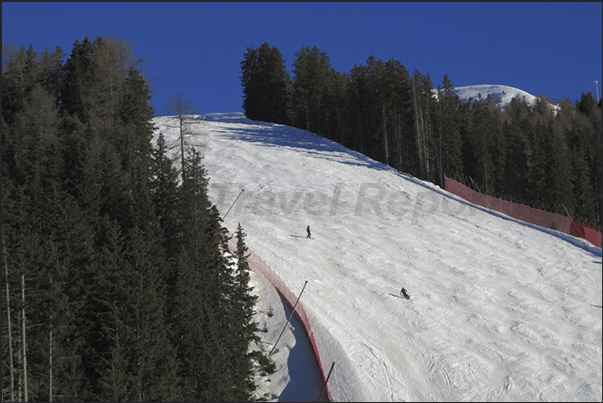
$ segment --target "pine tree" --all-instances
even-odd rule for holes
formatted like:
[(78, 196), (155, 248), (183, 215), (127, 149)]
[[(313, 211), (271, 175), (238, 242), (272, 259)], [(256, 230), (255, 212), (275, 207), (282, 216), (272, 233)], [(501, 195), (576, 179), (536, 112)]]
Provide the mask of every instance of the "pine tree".
[(174, 382), (176, 378), (175, 352), (168, 341), (168, 332), (165, 324), (163, 290), (163, 285), (158, 271), (160, 267), (151, 250), (152, 244), (148, 243), (141, 231), (136, 226), (131, 233), (126, 244), (125, 256), (132, 269), (131, 288), (129, 312), (125, 312), (130, 319), (130, 334), (132, 338), (127, 346), (131, 356), (129, 371), (133, 379), (132, 391), (134, 394), (130, 400), (145, 401), (153, 401), (178, 400), (180, 393)]
[(349, 141), (351, 148), (361, 153), (365, 153), (365, 133), (368, 129), (368, 76), (366, 67), (362, 66), (354, 65), (350, 72), (350, 76), (348, 92), (348, 116), (349, 120), (347, 126), (351, 129), (348, 135)]
[[(225, 365), (220, 356), (223, 349), (228, 348), (220, 341), (219, 322), (214, 310), (209, 306), (208, 285), (204, 280), (203, 273), (196, 269), (185, 248), (183, 246), (177, 264), (178, 276), (177, 276), (175, 309), (172, 319), (172, 342), (176, 348), (178, 361), (178, 369), (183, 401), (208, 401), (227, 400), (225, 395), (220, 398), (219, 391), (224, 388), (228, 389), (230, 384), (224, 381), (226, 375), (223, 370)], [(217, 398), (217, 400), (208, 400), (212, 398)]]
[(462, 140), (460, 130), (460, 99), (454, 92), (453, 86), (447, 75), (444, 75), (443, 82), (443, 87), (439, 94), (438, 115), (437, 124), (438, 122), (439, 141), (441, 149), (440, 157), (442, 161), (438, 164), (443, 172), (448, 172), (454, 176), (460, 177), (464, 174), (462, 158)]
[(258, 328), (257, 323), (253, 321), (253, 310), (258, 297), (251, 295), (252, 289), (249, 284), (250, 279), (249, 268), (247, 261), (248, 256), (247, 253), (248, 249), (245, 244), (245, 234), (239, 222), (236, 230), (237, 246), (236, 250), (234, 254), (236, 259), (236, 267), (234, 277), (234, 291), (232, 300), (234, 304), (233, 309), (234, 318), (236, 325), (232, 330), (232, 334), (237, 335), (236, 340), (236, 344), (232, 347), (238, 350), (234, 355), (235, 359), (232, 364), (234, 373), (234, 377), (233, 382), (239, 386), (239, 392), (235, 399), (239, 401), (249, 401), (253, 392), (256, 387), (253, 383), (252, 361), (251, 360), (253, 354), (249, 352), (251, 343), (259, 341), (259, 339), (255, 334)]
[(381, 60), (377, 60), (371, 55), (367, 60), (366, 72), (368, 81), (366, 110), (367, 114), (367, 124), (364, 139), (368, 146), (367, 155), (389, 165), (389, 149), (387, 121), (385, 111), (387, 106), (384, 64)]
[(405, 67), (398, 61), (392, 58), (385, 63), (386, 85), (388, 104), (388, 109), (386, 111), (389, 121), (390, 132), (392, 136), (391, 149), (392, 158), (391, 159), (392, 166), (400, 170), (407, 170), (410, 157), (408, 153), (409, 149), (414, 145), (414, 132), (409, 124), (409, 114), (412, 113), (412, 99), (410, 89), (410, 79), (409, 74)]
[(528, 174), (528, 143), (521, 124), (518, 122), (509, 123), (503, 122), (503, 131), (506, 144), (505, 148), (507, 149), (505, 164), (506, 177), (504, 183), (503, 194), (507, 197), (522, 201), (528, 200), (528, 193), (529, 188), (527, 176)]
[(480, 94), (477, 100), (472, 100), (467, 111), (470, 123), (461, 131), (464, 135), (463, 142), (463, 151), (464, 171), (478, 186), (480, 191), (486, 194), (495, 189), (495, 172), (496, 168), (504, 168), (504, 164), (500, 162), (496, 164), (492, 161), (494, 153), (501, 153), (497, 147), (501, 147), (500, 139), (502, 134), (502, 125), (495, 115), (494, 111), (496, 107), (493, 100), (488, 96), (485, 100)]
[[(590, 144), (600, 144), (603, 140), (603, 133), (602, 104), (600, 100), (597, 105), (591, 93), (583, 94), (580, 100), (576, 103), (576, 107), (580, 113), (586, 117), (590, 123), (590, 126), (585, 123), (580, 124), (581, 127), (587, 126), (585, 131), (586, 141)], [(594, 196), (594, 202), (596, 206), (598, 219), (596, 223), (599, 227), (603, 226), (603, 165), (601, 162), (603, 159), (603, 150), (599, 147), (588, 147), (586, 154), (586, 159), (589, 166), (589, 175), (591, 179), (591, 185)]]
[(228, 315), (227, 305), (229, 288), (226, 282), (224, 258), (219, 247), (220, 233), (212, 207), (207, 195), (208, 178), (201, 162), (201, 156), (195, 149), (191, 149), (186, 161), (187, 167), (179, 192), (178, 202), (182, 236), (175, 268), (176, 272), (175, 296), (169, 319), (172, 328), (171, 339), (178, 353), (179, 368), (178, 373), (181, 380), (183, 399), (187, 401), (201, 401), (228, 400), (232, 390), (228, 368), (228, 362), (232, 360), (232, 353), (222, 326)]
[(117, 116), (121, 126), (114, 131), (115, 135), (111, 140), (117, 151), (121, 152), (121, 160), (124, 171), (135, 181), (139, 182), (143, 188), (148, 180), (148, 167), (150, 163), (151, 147), (151, 141), (154, 131), (152, 120), (155, 111), (150, 105), (150, 92), (149, 85), (138, 70), (130, 67), (125, 73), (122, 84), (121, 97), (117, 102)]
[(60, 92), (61, 88), (62, 70), (62, 65), (65, 54), (59, 46), (56, 46), (54, 52), (51, 53), (49, 50), (45, 49), (40, 60), (41, 70), (39, 78), (40, 83), (45, 90), (51, 95), (54, 101), (55, 110), (58, 111), (61, 98)]
[(279, 50), (275, 47), (271, 47), (265, 42), (258, 48), (252, 48), (248, 47), (241, 65), (241, 82), (243, 89), (243, 110), (249, 119), (283, 124), (287, 124), (291, 121), (289, 117), (290, 87), (290, 77), (286, 69), (284, 60)]
[(571, 195), (567, 190), (572, 188), (569, 183), (570, 168), (567, 165), (568, 161), (564, 155), (565, 151), (564, 146), (554, 134), (550, 124), (541, 123), (534, 125), (534, 136), (530, 144), (532, 151), (529, 161), (529, 168), (530, 192), (531, 200), (541, 203), (554, 204), (563, 204), (572, 215), (574, 211)]
[(434, 101), (432, 93), (432, 85), (428, 74), (423, 76), (418, 70), (414, 70), (412, 80), (412, 85), (414, 108), (414, 117), (416, 129), (416, 138), (417, 152), (419, 164), (419, 178), (429, 180), (433, 180), (435, 158), (434, 149), (435, 143), (432, 123), (431, 118), (434, 107)]
[(344, 73), (339, 72), (332, 69), (329, 75), (328, 88), (325, 100), (326, 106), (328, 112), (327, 121), (327, 131), (326, 136), (330, 139), (335, 141), (347, 147), (350, 146), (349, 130), (348, 123), (349, 120), (347, 107), (348, 99), (349, 75)]
[(79, 119), (80, 122), (85, 122), (89, 120), (92, 101), (90, 91), (94, 83), (94, 76), (93, 72), (94, 66), (92, 55), (94, 45), (87, 37), (80, 43), (78, 39), (74, 43), (72, 52), (63, 67), (63, 75), (60, 106), (62, 115), (69, 115), (74, 118)]
[(573, 187), (573, 197), (575, 202), (576, 214), (575, 219), (593, 225), (599, 225), (596, 208), (596, 199), (592, 184), (590, 164), (590, 160), (593, 152), (590, 146), (590, 142), (592, 126), (585, 116), (576, 112), (572, 105), (564, 104), (562, 107), (562, 111), (556, 119), (557, 123), (567, 117), (570, 121), (566, 123), (557, 130), (562, 130), (566, 140), (571, 166), (571, 180)]
[(178, 187), (177, 176), (177, 172), (173, 165), (171, 160), (167, 155), (167, 147), (163, 133), (159, 133), (155, 147), (152, 153), (152, 165), (150, 185), (150, 192), (152, 197), (154, 210), (163, 231), (164, 247), (168, 256), (176, 256), (179, 248), (179, 242), (181, 241), (180, 230), (182, 223), (179, 219), (176, 208)]
[(327, 125), (326, 120), (328, 115), (328, 111), (326, 101), (328, 97), (327, 92), (328, 88), (329, 77), (332, 73), (330, 59), (325, 52), (320, 52), (317, 47), (304, 46), (300, 51), (293, 53), (296, 57), (293, 63), (294, 69), (293, 71), (294, 75), (292, 83), (292, 125), (321, 135), (327, 135)]

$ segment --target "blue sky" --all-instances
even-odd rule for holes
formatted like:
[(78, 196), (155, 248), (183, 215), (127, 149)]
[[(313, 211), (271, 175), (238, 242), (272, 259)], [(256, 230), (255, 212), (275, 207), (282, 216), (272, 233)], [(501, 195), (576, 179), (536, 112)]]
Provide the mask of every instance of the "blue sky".
[(170, 96), (181, 92), (194, 103), (198, 113), (241, 111), (242, 97), (240, 65), (247, 47), (259, 47), (264, 41), (280, 50), (291, 73), (295, 52), (306, 46), (315, 46), (328, 55), (334, 69), (348, 73), (355, 64), (364, 65), (370, 54), (385, 61), (392, 57), (400, 61), (410, 73), (417, 69), (424, 74), (429, 73), (435, 88), (446, 73), (455, 86), (493, 84), (513, 86), (534, 95), (545, 95), (555, 100), (567, 97), (574, 102), (585, 92), (596, 94), (595, 80), (599, 81), (599, 97), (602, 91), (602, 3), (581, 2), (517, 3), (453, 3), (283, 2), (254, 3), (250, 2), (106, 2), (2, 2), (2, 43), (26, 48), (31, 44), (35, 50), (54, 49), (58, 44), (68, 56), (76, 39), (114, 36), (132, 43), (139, 58), (145, 57), (144, 70), (147, 78), (154, 78), (152, 103), (157, 115), (165, 114), (165, 101)]

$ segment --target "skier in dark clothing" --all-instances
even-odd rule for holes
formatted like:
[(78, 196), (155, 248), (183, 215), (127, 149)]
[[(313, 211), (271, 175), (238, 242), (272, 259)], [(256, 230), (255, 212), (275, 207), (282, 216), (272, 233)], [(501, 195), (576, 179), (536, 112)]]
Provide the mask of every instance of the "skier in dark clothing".
[(403, 288), (401, 289), (401, 293), (406, 299), (410, 299), (410, 297), (405, 288)]
[(307, 238), (311, 238), (310, 226), (308, 224), (307, 229)]

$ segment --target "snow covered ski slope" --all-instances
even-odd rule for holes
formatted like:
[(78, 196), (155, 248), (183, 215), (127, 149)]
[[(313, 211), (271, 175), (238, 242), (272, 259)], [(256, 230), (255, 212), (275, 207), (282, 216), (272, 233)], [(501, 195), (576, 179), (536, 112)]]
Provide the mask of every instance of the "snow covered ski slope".
[[(433, 185), (396, 171), (326, 139), (286, 126), (250, 121), (240, 113), (201, 115), (195, 125), (197, 134), (189, 140), (204, 154), (204, 163), (210, 177), (210, 195), (223, 216), (242, 189), (245, 190), (224, 221), (229, 231), (234, 231), (238, 222), (244, 227), (249, 247), (273, 269), (296, 295), (307, 279), (308, 283), (301, 301), (312, 325), (323, 365), (337, 362), (328, 386), (336, 401), (417, 401), (421, 400), (474, 401), (602, 401), (602, 282), (601, 249), (581, 247), (584, 242), (556, 232), (541, 230), (496, 213), (469, 204)], [(157, 117), (154, 122), (170, 144), (177, 144), (177, 132), (167, 125), (169, 117)], [(400, 298), (401, 286), (407, 289), (411, 299)], [(306, 226), (311, 225), (312, 239), (306, 239)]]

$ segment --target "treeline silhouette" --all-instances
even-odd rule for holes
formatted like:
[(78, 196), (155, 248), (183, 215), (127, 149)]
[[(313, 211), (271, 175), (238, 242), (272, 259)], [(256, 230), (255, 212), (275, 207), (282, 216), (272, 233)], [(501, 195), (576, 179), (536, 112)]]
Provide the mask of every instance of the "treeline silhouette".
[(328, 55), (315, 47), (305, 46), (294, 54), (292, 77), (287, 71), (284, 59), (279, 50), (265, 42), (258, 48), (248, 47), (241, 63), (244, 113), (251, 119), (290, 125), (321, 135), (399, 170), (443, 187), (445, 175), (454, 178), (471, 178), (471, 184), (483, 193), (535, 205), (560, 206), (558, 212), (601, 229), (603, 183), (602, 164), (602, 104), (596, 102), (591, 93), (584, 93), (576, 103), (563, 99), (556, 108), (546, 96), (540, 96), (532, 106), (524, 99), (514, 99), (506, 107), (489, 95), (464, 102), (455, 94), (451, 80), (445, 74), (441, 85), (435, 89), (429, 75), (416, 70), (411, 75), (400, 62), (392, 58), (384, 62), (370, 56), (364, 65), (356, 65), (346, 74), (332, 68)]
[(2, 401), (253, 401), (253, 363), (268, 361), (249, 351), (250, 343), (257, 341), (257, 324), (251, 320), (256, 297), (251, 295), (245, 258), (244, 233), (239, 226), (240, 241), (233, 266), (226, 260), (224, 230), (217, 210), (207, 197), (208, 177), (196, 150), (188, 151), (181, 172), (177, 172), (168, 156), (163, 134), (152, 147), (154, 110), (150, 107), (149, 85), (134, 58), (132, 46), (121, 40), (101, 37), (76, 41), (67, 59), (60, 48), (41, 52), (5, 47), (3, 51), (2, 92), (2, 244), (3, 285), (2, 314)]

